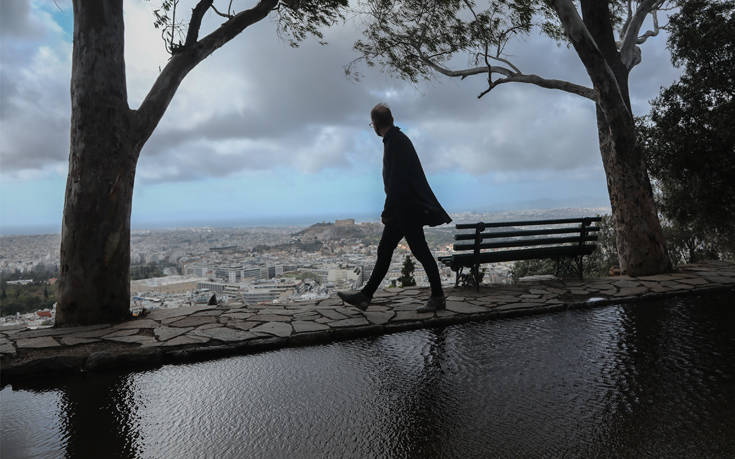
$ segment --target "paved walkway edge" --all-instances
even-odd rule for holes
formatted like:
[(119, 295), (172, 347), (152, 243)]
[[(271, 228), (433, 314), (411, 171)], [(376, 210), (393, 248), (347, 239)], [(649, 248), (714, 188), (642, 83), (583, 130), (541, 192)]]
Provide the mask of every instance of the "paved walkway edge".
[(612, 298), (595, 301), (572, 302), (538, 305), (504, 311), (490, 311), (455, 315), (450, 317), (438, 317), (378, 325), (374, 324), (301, 333), (285, 337), (268, 337), (251, 339), (247, 341), (212, 345), (191, 346), (180, 348), (130, 348), (119, 350), (93, 352), (88, 355), (51, 355), (4, 366), (0, 371), (0, 387), (30, 378), (49, 377), (56, 374), (82, 373), (111, 370), (138, 370), (155, 368), (168, 364), (189, 363), (225, 357), (250, 354), (289, 347), (307, 346), (418, 329), (442, 327), (467, 322), (493, 320), (514, 317), (541, 314), (565, 310), (584, 308), (596, 308), (615, 304), (632, 303), (661, 298), (730, 291), (735, 292), (735, 285), (692, 286), (692, 289)]

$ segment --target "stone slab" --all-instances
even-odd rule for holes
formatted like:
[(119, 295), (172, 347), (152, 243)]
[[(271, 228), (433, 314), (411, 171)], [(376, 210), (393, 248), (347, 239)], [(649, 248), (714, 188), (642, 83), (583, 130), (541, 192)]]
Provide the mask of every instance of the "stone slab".
[(261, 332), (270, 334), (276, 336), (282, 337), (286, 337), (290, 336), (293, 331), (291, 325), (281, 322), (270, 322), (259, 325), (251, 330), (253, 332)]
[(383, 325), (387, 323), (392, 319), (396, 312), (390, 311), (365, 311), (363, 314), (366, 319), (371, 323), (377, 325)]
[(180, 327), (175, 327), (161, 326), (153, 330), (156, 337), (159, 341), (166, 341), (180, 335), (184, 334), (193, 329), (193, 327), (182, 328)]
[(330, 298), (320, 302), (319, 305), (320, 307), (331, 306), (341, 306), (343, 303), (342, 299), (338, 298)]
[(66, 346), (72, 346), (84, 344), (88, 344), (102, 341), (97, 338), (83, 338), (72, 336), (62, 336), (61, 339), (61, 343)]
[(168, 324), (169, 326), (178, 327), (195, 327), (207, 324), (217, 323), (217, 318), (209, 316), (201, 317), (195, 317), (186, 317), (175, 321)]
[(227, 318), (241, 320), (246, 319), (253, 316), (253, 312), (226, 312), (220, 316), (220, 319)]
[(123, 343), (136, 344), (144, 345), (149, 344), (153, 344), (158, 342), (155, 338), (151, 336), (137, 335), (131, 335), (129, 336), (122, 336), (104, 337), (105, 340)]
[(629, 288), (621, 288), (615, 296), (624, 296), (626, 297), (631, 296), (635, 296), (643, 294), (649, 291), (646, 287), (633, 287)]
[(245, 331), (252, 329), (252, 328), (261, 324), (260, 322), (246, 321), (230, 321), (227, 323), (227, 327), (234, 328)]
[(215, 328), (211, 328), (204, 330), (195, 331), (197, 336), (202, 336), (221, 341), (228, 342), (244, 341), (250, 339), (256, 338), (258, 336), (252, 332), (233, 329), (226, 327), (219, 327)]
[(420, 313), (414, 310), (410, 311), (397, 311), (395, 317), (391, 319), (391, 322), (410, 321), (421, 320), (431, 318), (434, 316), (434, 312), (428, 312)]
[(322, 315), (332, 320), (340, 320), (347, 319), (347, 316), (333, 309), (324, 309), (320, 308), (316, 310)]
[(340, 328), (361, 326), (370, 324), (366, 318), (362, 317), (357, 318), (352, 318), (333, 321), (328, 323), (329, 326), (335, 328)]
[(1, 345), (0, 346), (0, 354), (7, 354), (12, 355), (16, 354), (16, 350), (13, 344), (12, 344), (8, 342)]
[(290, 322), (292, 317), (287, 316), (271, 314), (263, 314), (259, 313), (250, 317), (249, 320), (253, 321), (272, 322)]
[(196, 344), (203, 344), (209, 342), (211, 338), (201, 336), (181, 335), (163, 343), (162, 342), (162, 346), (176, 346)]
[(137, 329), (130, 329), (116, 330), (112, 329), (115, 330), (111, 333), (101, 336), (104, 338), (112, 337), (125, 336), (129, 336), (137, 334), (140, 331)]
[(56, 347), (61, 345), (54, 338), (50, 337), (39, 337), (35, 338), (31, 338), (19, 339), (14, 343), (18, 349), (35, 349)]
[(494, 307), (494, 311), (503, 311), (524, 310), (533, 309), (543, 304), (539, 304), (529, 303), (520, 302), (518, 303), (511, 303), (502, 305), (495, 308)]
[(212, 309), (214, 307), (206, 305), (198, 306), (166, 309), (157, 309), (152, 311), (146, 315), (146, 318), (155, 320), (159, 320), (177, 317), (187, 316), (196, 312)]
[(95, 331), (109, 327), (109, 324), (102, 324), (98, 325), (73, 327), (58, 327), (60, 328), (52, 327), (18, 332), (14, 337), (17, 338), (29, 338), (47, 336), (57, 336), (68, 335), (76, 333)]
[(157, 321), (146, 318), (144, 319), (138, 319), (125, 322), (115, 325), (114, 328), (119, 329), (151, 329), (156, 328), (160, 325)]
[(466, 314), (479, 313), (488, 311), (488, 309), (484, 307), (461, 302), (447, 301), (446, 305), (446, 309), (457, 313)]
[(331, 329), (328, 325), (310, 321), (297, 320), (292, 323), (293, 329), (295, 333), (299, 333), (319, 331)]
[(102, 329), (84, 332), (78, 332), (66, 336), (72, 337), (79, 338), (99, 338), (108, 334), (121, 331), (115, 329), (111, 327), (103, 328)]
[(690, 285), (705, 285), (709, 283), (706, 279), (700, 278), (694, 278), (690, 279), (679, 279), (677, 282)]
[(218, 316), (222, 314), (224, 310), (206, 310), (198, 312), (197, 312), (193, 314), (191, 315), (195, 317), (208, 316)]

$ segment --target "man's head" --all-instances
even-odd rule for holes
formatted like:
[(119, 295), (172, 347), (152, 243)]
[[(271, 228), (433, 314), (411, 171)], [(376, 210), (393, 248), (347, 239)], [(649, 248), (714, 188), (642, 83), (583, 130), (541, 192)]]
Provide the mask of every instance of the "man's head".
[(372, 123), (371, 123), (377, 135), (382, 137), (393, 125), (393, 118), (389, 107), (383, 103), (379, 103), (372, 109), (370, 114)]

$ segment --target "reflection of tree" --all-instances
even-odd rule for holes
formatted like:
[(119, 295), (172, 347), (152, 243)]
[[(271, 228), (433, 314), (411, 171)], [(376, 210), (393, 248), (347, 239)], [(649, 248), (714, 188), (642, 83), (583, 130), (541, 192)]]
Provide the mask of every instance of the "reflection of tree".
[(123, 375), (112, 373), (96, 373), (87, 377), (70, 379), (63, 387), (62, 408), (62, 424), (65, 431), (66, 457), (112, 458), (119, 457), (137, 457), (141, 455), (140, 446), (141, 434), (137, 420), (137, 412), (134, 402), (135, 391), (131, 384), (133, 380), (132, 375)]
[(718, 456), (735, 446), (735, 426), (732, 415), (735, 410), (735, 385), (731, 382), (735, 371), (735, 363), (729, 358), (735, 351), (734, 329), (735, 317), (725, 295), (704, 297), (670, 298), (651, 302), (644, 305), (621, 306), (620, 338), (612, 367), (608, 370), (611, 386), (608, 392), (606, 417), (609, 429), (600, 440), (598, 447), (620, 447), (619, 442), (624, 439), (626, 448), (659, 456), (682, 455), (689, 447), (695, 455)]

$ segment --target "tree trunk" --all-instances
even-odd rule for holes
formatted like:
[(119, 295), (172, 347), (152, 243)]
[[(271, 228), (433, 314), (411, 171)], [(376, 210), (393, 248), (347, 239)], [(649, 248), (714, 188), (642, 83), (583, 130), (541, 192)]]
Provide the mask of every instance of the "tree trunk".
[(636, 135), (634, 130), (616, 129), (608, 123), (605, 114), (597, 103), (597, 117), (601, 156), (607, 179), (607, 186), (615, 225), (617, 250), (622, 271), (627, 274), (635, 276), (652, 274), (670, 271), (671, 265), (665, 245), (662, 229), (657, 214), (649, 178), (640, 154), (636, 150)]
[(596, 110), (601, 154), (605, 171), (615, 227), (617, 248), (622, 271), (633, 276), (670, 272), (671, 266), (655, 204), (649, 178), (637, 143), (634, 120), (630, 106), (628, 83), (629, 70), (623, 63), (614, 41), (612, 21), (609, 1), (582, 0), (581, 4), (584, 20), (580, 20), (575, 6), (569, 0), (556, 0), (554, 5), (567, 33), (589, 76), (598, 95)]
[(135, 169), (140, 148), (132, 138), (132, 116), (128, 107), (125, 78), (122, 0), (89, 1), (74, 0), (74, 42), (71, 93), (72, 108), (70, 158), (65, 198), (60, 259), (60, 278), (58, 283), (56, 325), (90, 324), (121, 321), (129, 317), (130, 285), (129, 274), (130, 252), (130, 219)]

